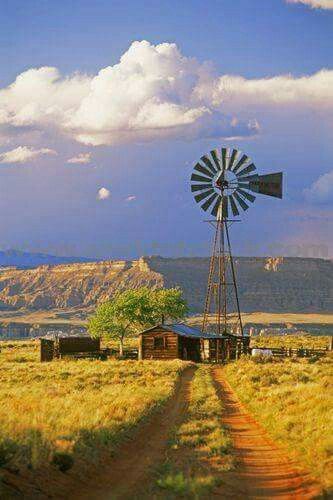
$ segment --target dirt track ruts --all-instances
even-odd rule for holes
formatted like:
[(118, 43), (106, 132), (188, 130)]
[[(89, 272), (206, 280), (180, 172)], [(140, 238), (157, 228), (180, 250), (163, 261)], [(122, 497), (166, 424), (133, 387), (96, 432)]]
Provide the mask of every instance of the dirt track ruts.
[(181, 423), (185, 418), (190, 396), (190, 387), (195, 367), (189, 367), (181, 374), (174, 394), (169, 400), (161, 411), (157, 413), (145, 423), (140, 425), (137, 431), (132, 438), (121, 446), (114, 459), (108, 463), (104, 473), (97, 478), (101, 487), (96, 487), (96, 481), (93, 488), (83, 490), (72, 496), (66, 497), (73, 499), (126, 499), (142, 498), (139, 492), (144, 492), (154, 478), (154, 467), (163, 462), (168, 446), (168, 439), (173, 428)]
[(272, 498), (287, 499), (296, 498), (304, 500), (308, 499), (321, 498), (321, 489), (307, 473), (301, 471), (293, 461), (269, 437), (266, 432), (247, 411), (245, 407), (241, 404), (234, 391), (224, 377), (223, 368), (217, 367), (213, 369), (213, 373), (219, 395), (223, 403), (222, 421), (229, 431), (232, 439), (237, 465), (235, 471), (226, 473), (223, 483), (211, 496), (223, 498), (256, 499), (268, 499)]

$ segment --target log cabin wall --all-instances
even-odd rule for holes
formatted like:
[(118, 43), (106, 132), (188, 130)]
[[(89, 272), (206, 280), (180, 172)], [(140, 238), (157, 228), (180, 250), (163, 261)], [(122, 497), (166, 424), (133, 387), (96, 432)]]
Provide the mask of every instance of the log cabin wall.
[(142, 359), (179, 359), (178, 339), (178, 335), (170, 331), (159, 328), (154, 329), (141, 334), (141, 353)]

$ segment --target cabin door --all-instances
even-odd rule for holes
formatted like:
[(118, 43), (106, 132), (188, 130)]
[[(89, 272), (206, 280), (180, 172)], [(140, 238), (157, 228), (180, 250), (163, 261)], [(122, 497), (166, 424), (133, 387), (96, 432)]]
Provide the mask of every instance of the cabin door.
[(181, 337), (181, 359), (186, 360), (195, 361), (193, 362), (198, 362), (201, 360), (200, 351), (200, 339), (189, 338), (185, 337)]

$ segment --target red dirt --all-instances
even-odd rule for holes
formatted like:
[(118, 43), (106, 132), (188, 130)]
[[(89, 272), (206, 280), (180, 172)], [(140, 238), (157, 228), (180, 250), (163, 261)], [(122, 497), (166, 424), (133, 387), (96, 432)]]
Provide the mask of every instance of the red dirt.
[(226, 473), (223, 483), (213, 496), (219, 496), (224, 498), (255, 499), (269, 499), (273, 498), (286, 499), (296, 498), (304, 500), (308, 499), (321, 498), (321, 489), (309, 475), (304, 472), (288, 457), (286, 453), (271, 440), (264, 429), (256, 422), (239, 400), (224, 376), (222, 368), (218, 367), (213, 370), (214, 379), (223, 404), (222, 422), (229, 430), (233, 443), (237, 464), (235, 471)]

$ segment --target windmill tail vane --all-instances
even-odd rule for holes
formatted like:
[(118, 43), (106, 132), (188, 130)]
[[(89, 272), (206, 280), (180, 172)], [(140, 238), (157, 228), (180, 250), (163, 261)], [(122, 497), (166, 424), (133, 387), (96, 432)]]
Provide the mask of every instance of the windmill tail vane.
[(229, 225), (234, 221), (229, 217), (238, 217), (242, 211), (246, 211), (259, 194), (282, 199), (282, 184), (283, 176), (282, 172), (259, 175), (255, 165), (247, 155), (236, 149), (222, 147), (202, 156), (195, 165), (191, 177), (191, 189), (195, 200), (205, 212), (209, 212), (214, 217), (214, 221), (209, 221), (214, 224), (215, 231), (209, 271), (202, 329), (205, 333), (211, 331), (220, 335), (233, 333), (243, 335), (243, 328), (241, 316), (234, 259), (232, 255), (229, 231)]

